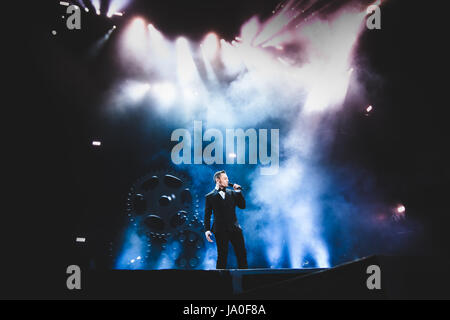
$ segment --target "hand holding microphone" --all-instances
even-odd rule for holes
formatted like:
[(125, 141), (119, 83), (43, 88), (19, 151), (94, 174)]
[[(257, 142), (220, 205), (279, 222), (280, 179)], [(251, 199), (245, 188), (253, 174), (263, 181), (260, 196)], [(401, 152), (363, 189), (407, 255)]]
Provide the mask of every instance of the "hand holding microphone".
[(209, 242), (213, 242), (213, 240), (211, 238), (212, 232), (208, 230), (208, 231), (205, 232), (205, 235), (207, 239)]
[(229, 183), (229, 187), (231, 187), (235, 190), (242, 190), (242, 187), (241, 186), (237, 184)]

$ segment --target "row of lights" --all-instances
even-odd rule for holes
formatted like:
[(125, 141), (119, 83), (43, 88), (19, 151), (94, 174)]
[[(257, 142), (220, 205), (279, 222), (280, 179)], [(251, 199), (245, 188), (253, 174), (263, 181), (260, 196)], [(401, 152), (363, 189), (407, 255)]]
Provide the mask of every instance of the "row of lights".
[[(112, 18), (114, 16), (123, 16), (124, 14), (124, 12), (116, 12), (108, 11), (106, 15), (108, 18)], [(96, 12), (97, 15), (101, 15), (101, 13), (99, 5), (94, 5)], [(59, 4), (67, 7), (71, 5), (69, 2), (64, 1), (60, 1)], [(90, 12), (89, 8), (85, 6), (84, 8), (85, 12), (89, 13)], [(73, 5), (77, 8), (79, 7), (77, 5)]]
[[(113, 16), (122, 16), (125, 14), (122, 12), (108, 12), (106, 16), (109, 18), (110, 18)], [(71, 4), (68, 2), (64, 1), (60, 1), (59, 4), (63, 6), (69, 7)], [(115, 24), (108, 32), (107, 36), (109, 36), (117, 27)], [(84, 11), (88, 13), (90, 12), (89, 8), (88, 7), (84, 7)], [(52, 35), (55, 36), (57, 35), (57, 31), (56, 30), (52, 30)], [(98, 8), (96, 11), (97, 15), (100, 15), (101, 13), (100, 9)], [(75, 8), (79, 9), (79, 6), (75, 5), (74, 6)], [(63, 20), (65, 17), (66, 16), (62, 16)]]

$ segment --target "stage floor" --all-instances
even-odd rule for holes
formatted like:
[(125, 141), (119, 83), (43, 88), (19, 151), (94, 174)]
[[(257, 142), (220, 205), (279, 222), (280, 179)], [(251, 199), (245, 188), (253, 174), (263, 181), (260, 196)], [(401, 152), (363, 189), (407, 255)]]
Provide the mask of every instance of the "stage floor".
[[(392, 299), (415, 298), (449, 298), (450, 278), (448, 274), (450, 263), (446, 260), (433, 265), (420, 257), (399, 257), (371, 256), (327, 269), (262, 269), (188, 270), (179, 270), (175, 269), (161, 270), (89, 270), (83, 273), (82, 290), (67, 293), (68, 298), (111, 299), (172, 299), (195, 300), (218, 300), (229, 299), (233, 300), (298, 299)], [(369, 266), (378, 266), (380, 270), (380, 289), (369, 288), (368, 282), (371, 275)]]

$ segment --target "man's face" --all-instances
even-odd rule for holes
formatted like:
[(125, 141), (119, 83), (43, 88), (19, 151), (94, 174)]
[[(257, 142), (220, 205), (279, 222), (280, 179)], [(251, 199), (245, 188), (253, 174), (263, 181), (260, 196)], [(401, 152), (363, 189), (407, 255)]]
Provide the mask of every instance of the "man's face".
[(226, 174), (227, 173), (222, 173), (218, 179), (216, 179), (217, 182), (220, 187), (228, 187), (228, 178)]

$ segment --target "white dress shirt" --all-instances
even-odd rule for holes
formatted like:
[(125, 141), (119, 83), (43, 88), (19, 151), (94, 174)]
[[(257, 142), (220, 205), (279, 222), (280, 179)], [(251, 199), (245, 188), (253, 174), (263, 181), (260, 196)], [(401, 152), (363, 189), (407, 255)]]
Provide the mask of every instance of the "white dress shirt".
[[(221, 191), (217, 192), (220, 194), (223, 199), (225, 199), (225, 192)], [(218, 185), (216, 185), (215, 189), (218, 190), (220, 189)]]
[[(221, 191), (217, 192), (220, 194), (223, 199), (225, 199), (225, 192)], [(218, 185), (216, 185), (215, 189), (218, 190), (220, 189)], [(237, 189), (239, 190), (234, 190), (234, 192), (239, 192), (242, 190)]]

